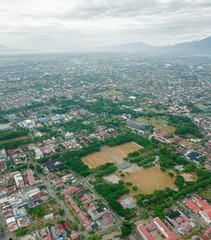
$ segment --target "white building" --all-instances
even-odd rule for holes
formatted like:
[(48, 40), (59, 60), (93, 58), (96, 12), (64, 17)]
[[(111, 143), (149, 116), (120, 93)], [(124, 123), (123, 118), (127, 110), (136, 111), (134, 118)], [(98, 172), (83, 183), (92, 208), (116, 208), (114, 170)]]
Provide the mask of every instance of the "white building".
[(64, 135), (66, 140), (68, 139), (72, 139), (73, 137), (73, 132), (68, 132)]
[(211, 222), (211, 207), (207, 208), (205, 208), (205, 209), (199, 212), (201, 216), (207, 224), (210, 224)]
[(2, 132), (10, 130), (10, 124), (0, 124), (0, 132)]
[(24, 186), (24, 183), (21, 173), (17, 173), (19, 174), (14, 175), (15, 183), (16, 181), (16, 186), (19, 188)]
[(6, 157), (7, 159), (7, 155), (5, 149), (0, 149), (0, 161), (5, 159)]
[(35, 121), (33, 120), (28, 120), (30, 119), (23, 121), (22, 124), (24, 127), (30, 130), (35, 128)]
[(41, 148), (36, 148), (35, 151), (35, 156), (36, 154), (35, 158), (38, 159), (45, 157), (44, 156), (41, 150), (39, 149)]

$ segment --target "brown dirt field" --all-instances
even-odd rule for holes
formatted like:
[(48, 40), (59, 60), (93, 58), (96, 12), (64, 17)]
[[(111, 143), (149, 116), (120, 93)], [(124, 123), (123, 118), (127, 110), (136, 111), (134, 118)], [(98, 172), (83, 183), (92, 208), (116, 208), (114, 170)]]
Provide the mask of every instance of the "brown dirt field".
[(120, 158), (121, 159), (125, 158), (126, 156), (127, 158), (127, 154), (141, 149), (141, 147), (140, 147), (135, 144), (131, 142), (127, 143), (126, 143), (113, 147), (106, 146), (105, 148), (113, 154)]
[(152, 193), (156, 190), (161, 190), (167, 188), (165, 187), (170, 187), (174, 184), (175, 178), (176, 177), (171, 178), (168, 174), (168, 172), (162, 172), (159, 167), (155, 167), (151, 168), (145, 169), (144, 170), (137, 172), (128, 176), (123, 180), (126, 182), (131, 182), (133, 185), (138, 187), (138, 191), (135, 192), (138, 193), (148, 194)]
[(95, 168), (108, 162), (115, 162), (115, 160), (114, 159), (110, 157), (108, 153), (106, 153), (104, 149), (102, 149), (98, 152), (92, 153), (84, 157), (82, 157), (82, 161), (91, 168)]

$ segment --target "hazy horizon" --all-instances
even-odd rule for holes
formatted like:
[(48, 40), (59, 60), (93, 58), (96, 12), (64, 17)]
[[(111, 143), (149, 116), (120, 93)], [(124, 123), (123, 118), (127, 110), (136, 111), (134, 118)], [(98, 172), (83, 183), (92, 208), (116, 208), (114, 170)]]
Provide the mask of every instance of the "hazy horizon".
[(60, 50), (78, 48), (87, 49), (96, 47), (116, 45), (141, 41), (146, 44), (158, 46), (169, 45), (177, 43), (203, 39), (211, 35), (211, 30), (209, 27), (211, 24), (211, 2), (207, 0), (198, 0), (194, 1), (186, 0), (150, 0), (146, 1), (142, 0), (118, 0), (114, 1), (108, 0), (47, 0), (43, 1), (39, 0), (10, 0), (6, 1), (0, 0), (1, 6), (0, 10), (1, 18), (0, 22), (1, 36), (0, 44), (14, 48), (23, 49), (46, 50)]

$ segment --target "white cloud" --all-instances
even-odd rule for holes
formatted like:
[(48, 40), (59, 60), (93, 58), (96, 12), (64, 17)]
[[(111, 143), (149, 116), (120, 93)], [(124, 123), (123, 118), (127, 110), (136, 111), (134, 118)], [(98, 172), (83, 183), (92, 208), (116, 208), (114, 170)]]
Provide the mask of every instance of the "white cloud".
[(126, 42), (143, 41), (150, 44), (160, 45), (202, 38), (211, 35), (211, 2), (207, 0), (159, 0), (62, 0), (0, 0), (0, 43), (10, 46), (20, 48), (46, 49), (53, 48), (62, 49), (78, 46), (88, 47), (104, 45), (117, 44)]

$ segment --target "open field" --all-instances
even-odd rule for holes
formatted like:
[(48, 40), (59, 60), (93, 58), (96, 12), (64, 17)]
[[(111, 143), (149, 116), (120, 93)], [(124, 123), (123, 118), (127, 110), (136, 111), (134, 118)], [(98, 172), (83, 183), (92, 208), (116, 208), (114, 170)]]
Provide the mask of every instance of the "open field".
[(98, 152), (93, 153), (86, 155), (88, 156), (82, 157), (82, 161), (91, 168), (95, 168), (108, 162), (117, 162), (111, 157), (110, 157), (108, 153), (103, 149), (102, 149)]
[(138, 122), (142, 122), (147, 123), (159, 129), (169, 133), (174, 133), (174, 132), (176, 128), (172, 126), (168, 125), (167, 124), (167, 119), (166, 121), (165, 117), (151, 117), (153, 118), (145, 117), (140, 117), (135, 120)]
[(128, 154), (141, 149), (142, 147), (132, 142), (128, 142), (130, 143), (126, 143), (113, 147), (106, 146), (105, 148), (110, 152), (115, 155), (119, 158), (122, 159), (128, 156), (126, 155)]
[(137, 193), (149, 194), (154, 192), (156, 190), (161, 190), (167, 188), (165, 187), (170, 187), (174, 184), (175, 178), (173, 177), (172, 179), (168, 174), (168, 172), (163, 172), (157, 167), (153, 167), (151, 168), (145, 169), (141, 171), (135, 173), (128, 176), (123, 180), (126, 182), (131, 182), (133, 185), (138, 187), (138, 189)]

